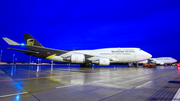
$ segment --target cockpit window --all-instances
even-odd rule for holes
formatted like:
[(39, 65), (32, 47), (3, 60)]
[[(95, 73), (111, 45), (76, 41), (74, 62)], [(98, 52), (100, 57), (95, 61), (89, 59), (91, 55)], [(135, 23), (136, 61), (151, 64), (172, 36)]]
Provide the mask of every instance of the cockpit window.
[(138, 50), (143, 51), (141, 49)]

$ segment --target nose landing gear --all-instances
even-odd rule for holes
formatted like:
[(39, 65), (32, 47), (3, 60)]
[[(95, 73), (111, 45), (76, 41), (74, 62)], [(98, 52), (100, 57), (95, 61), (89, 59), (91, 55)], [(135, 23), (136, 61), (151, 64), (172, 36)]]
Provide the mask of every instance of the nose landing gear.
[(138, 69), (139, 65), (136, 61), (136, 66)]

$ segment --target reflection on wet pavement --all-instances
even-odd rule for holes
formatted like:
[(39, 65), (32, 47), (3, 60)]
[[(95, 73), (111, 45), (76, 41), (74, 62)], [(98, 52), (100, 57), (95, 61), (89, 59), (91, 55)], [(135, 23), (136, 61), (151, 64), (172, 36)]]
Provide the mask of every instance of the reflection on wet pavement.
[[(121, 66), (117, 67), (117, 66), (110, 67), (106, 67), (80, 68), (75, 66), (57, 65), (46, 65), (48, 66), (40, 65), (32, 65), (28, 66), (16, 65), (0, 65), (0, 86), (3, 87), (0, 91), (0, 100), (15, 100), (19, 99), (24, 100), (37, 100), (48, 101), (53, 99), (58, 101), (63, 98), (63, 100), (89, 100), (87, 101), (94, 100), (92, 101), (101, 100), (117, 100), (120, 98), (126, 100), (148, 100), (152, 95), (160, 90), (166, 85), (167, 85), (168, 81), (173, 81), (176, 79), (180, 80), (178, 71), (177, 67), (169, 66), (159, 66), (156, 68), (144, 68), (140, 67), (140, 68)], [(134, 96), (131, 97), (127, 96), (130, 94)], [(139, 92), (137, 94), (133, 92)]]

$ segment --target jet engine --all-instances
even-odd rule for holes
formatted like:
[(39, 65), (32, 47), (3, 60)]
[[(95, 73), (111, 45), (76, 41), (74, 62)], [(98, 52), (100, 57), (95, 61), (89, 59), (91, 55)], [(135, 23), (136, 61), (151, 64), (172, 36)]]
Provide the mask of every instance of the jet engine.
[(71, 61), (71, 63), (84, 63), (85, 61), (85, 56), (82, 54), (72, 54), (70, 59)]
[(107, 58), (99, 58), (101, 59), (91, 62), (94, 63), (101, 65), (110, 65), (110, 60)]
[(156, 64), (163, 65), (165, 64), (162, 62), (157, 61)]
[(163, 61), (162, 63), (161, 61), (160, 65), (164, 65)]

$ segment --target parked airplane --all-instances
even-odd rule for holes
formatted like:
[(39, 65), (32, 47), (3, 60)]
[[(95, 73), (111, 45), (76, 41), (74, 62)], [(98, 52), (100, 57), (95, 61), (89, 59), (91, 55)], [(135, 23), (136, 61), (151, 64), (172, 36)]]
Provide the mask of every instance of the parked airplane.
[(161, 64), (159, 65), (169, 64), (177, 62), (177, 60), (171, 57), (161, 57), (157, 58), (151, 58), (151, 59), (138, 62), (139, 63), (152, 63)]
[(4, 37), (2, 38), (10, 45), (26, 47), (27, 49), (28, 50), (23, 50), (11, 48), (7, 48), (9, 49), (17, 51), (22, 52), (27, 55), (29, 55), (46, 59), (55, 61), (73, 63), (79, 63), (81, 67), (91, 67), (93, 62), (93, 64), (104, 65), (110, 65), (110, 63), (122, 63), (137, 62), (149, 59), (153, 56), (152, 55), (144, 51), (139, 48), (107, 48), (91, 50), (82, 50), (70, 51), (60, 50), (48, 48), (43, 47), (40, 43), (29, 34), (24, 34), (23, 33), (26, 44), (20, 44), (8, 38)]

